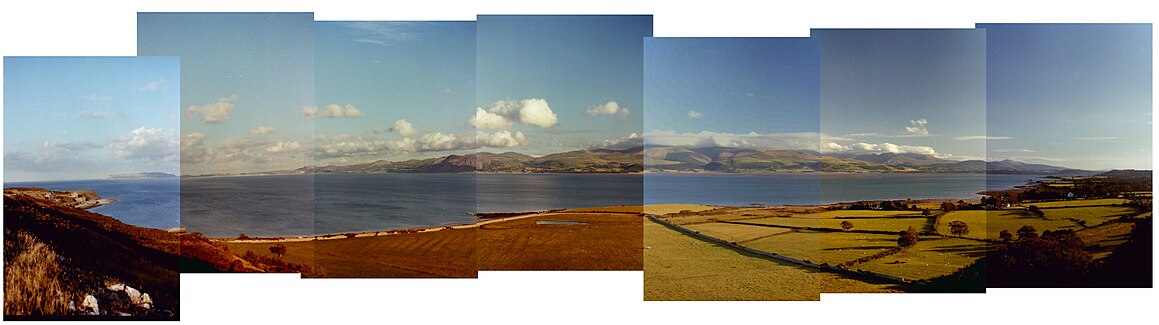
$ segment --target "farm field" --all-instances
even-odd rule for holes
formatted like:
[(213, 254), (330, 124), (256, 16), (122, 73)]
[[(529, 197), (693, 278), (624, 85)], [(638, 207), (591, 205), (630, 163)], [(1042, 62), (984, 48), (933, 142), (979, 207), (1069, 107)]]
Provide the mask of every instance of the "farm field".
[(985, 256), (989, 243), (974, 240), (933, 236), (922, 236), (917, 244), (896, 254), (859, 264), (852, 268), (896, 276), (909, 280), (925, 280), (952, 273), (971, 264), (978, 259)]
[(697, 239), (652, 221), (646, 221), (644, 225), (644, 296), (645, 300), (818, 300), (820, 292), (899, 292), (893, 285), (871, 283), (855, 279), (851, 279), (740, 251), (718, 244)]
[[(476, 229), (468, 228), (409, 234), (282, 243), (287, 247), (284, 259), (288, 262), (311, 265), (324, 277), (341, 278), (412, 278), (435, 277), (474, 277), (478, 274), (475, 261)], [(240, 254), (248, 250), (261, 255), (272, 256), (268, 248), (274, 244), (266, 243), (245, 243), (231, 242), (226, 244), (230, 251)]]
[(1130, 202), (1129, 200), (1117, 198), (1108, 198), (1106, 199), (1089, 199), (1069, 200), (1053, 201), (1031, 202), (1024, 202), (1020, 205), (1024, 206), (1035, 205), (1041, 208), (1066, 207), (1086, 206), (1109, 205), (1116, 205)]
[(923, 229), (929, 222), (929, 218), (898, 218), (882, 217), (847, 219), (835, 219), (831, 218), (825, 219), (794, 217), (777, 217), (747, 220), (744, 220), (744, 222), (778, 226), (797, 227), (827, 228), (837, 230), (841, 229), (842, 222), (850, 222), (853, 226), (852, 230), (861, 230), (884, 231), (896, 232), (905, 230), (910, 227), (917, 229)]
[[(642, 230), (643, 218), (636, 214), (614, 213), (546, 213), (525, 218), (486, 224), (478, 227), (477, 255), (479, 270), (642, 270)], [(540, 224), (540, 221), (572, 223), (577, 224)]]
[(1138, 214), (1137, 210), (1131, 207), (1111, 206), (1076, 206), (1068, 207), (1042, 208), (1046, 219), (1037, 217), (1023, 209), (981, 210), (961, 210), (948, 213), (942, 216), (937, 227), (938, 233), (946, 235), (950, 234), (949, 223), (953, 221), (964, 221), (970, 228), (970, 233), (963, 237), (981, 239), (1000, 240), (1000, 233), (1004, 230), (1014, 233), (1024, 225), (1032, 226), (1039, 232), (1047, 230), (1079, 230), (1084, 228), (1078, 222), (1084, 221), (1087, 227), (1092, 227), (1112, 221), (1124, 216), (1130, 216)]

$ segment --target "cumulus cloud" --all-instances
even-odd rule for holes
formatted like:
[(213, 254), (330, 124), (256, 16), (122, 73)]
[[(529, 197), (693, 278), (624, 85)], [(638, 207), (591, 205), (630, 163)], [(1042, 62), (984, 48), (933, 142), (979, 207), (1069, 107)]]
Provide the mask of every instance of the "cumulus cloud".
[(85, 119), (98, 119), (107, 117), (109, 114), (108, 112), (98, 111), (91, 111), (83, 110), (78, 113), (78, 117)]
[(506, 130), (502, 130), (491, 134), (484, 132), (477, 132), (477, 141), (480, 146), (486, 147), (499, 148), (524, 146), (529, 143), (522, 132), (517, 132), (514, 134)]
[(929, 133), (926, 127), (929, 122), (925, 119), (919, 119), (917, 120), (910, 120), (911, 127), (906, 127), (907, 134), (915, 136), (928, 136)]
[(390, 130), (402, 136), (407, 137), (412, 137), (418, 135), (418, 130), (413, 127), (413, 125), (404, 119), (398, 119)]
[(278, 153), (295, 151), (301, 149), (302, 145), (298, 142), (294, 141), (277, 141), (276, 143), (264, 149), (269, 153)]
[(233, 102), (237, 100), (238, 96), (236, 95), (231, 95), (231, 96), (220, 98), (216, 102), (203, 105), (193, 105), (186, 109), (187, 116), (191, 116), (194, 114), (202, 114), (202, 122), (214, 124), (220, 123), (228, 119), (234, 106)]
[(112, 151), (115, 156), (127, 159), (154, 162), (164, 162), (177, 161), (180, 156), (180, 140), (177, 132), (170, 129), (140, 127), (128, 133), (114, 138), (105, 146)]
[(635, 133), (632, 133), (625, 137), (603, 140), (588, 147), (592, 148), (613, 149), (625, 149), (643, 146), (645, 140), (641, 136)]
[(302, 107), (302, 115), (310, 120), (316, 117), (335, 118), (360, 118), (364, 116), (364, 114), (354, 106), (350, 104), (343, 106), (335, 104), (330, 104), (320, 108), (313, 106), (306, 106)]
[(275, 132), (276, 130), (274, 128), (266, 126), (258, 126), (258, 127), (254, 129), (249, 131), (249, 135), (252, 136), (267, 135)]
[(1013, 139), (1013, 137), (997, 136), (991, 136), (981, 135), (979, 136), (964, 136), (954, 137), (954, 140), (962, 141), (981, 140), (1006, 140)]
[(210, 157), (210, 152), (205, 143), (206, 134), (194, 132), (185, 135), (181, 137), (180, 151), (181, 155), (181, 162), (185, 163), (200, 164), (208, 161)]
[(920, 146), (898, 145), (890, 143), (883, 143), (879, 144), (860, 142), (849, 145), (843, 145), (832, 142), (826, 142), (821, 147), (821, 152), (826, 153), (842, 152), (857, 153), (890, 153), (903, 154), (907, 153), (931, 155), (932, 156), (941, 156), (932, 147), (924, 146)]
[(544, 99), (533, 98), (520, 100), (503, 100), (497, 101), (486, 107), (477, 107), (476, 114), (468, 120), (467, 125), (483, 130), (488, 129), (507, 129), (517, 122), (521, 124), (535, 126), (543, 128), (550, 128), (558, 125), (558, 118)]
[(698, 119), (702, 117), (702, 113), (693, 110), (689, 110), (686, 115), (690, 118), (694, 119)]
[(705, 131), (694, 133), (680, 133), (672, 131), (653, 130), (645, 133), (643, 137), (646, 144), (651, 145), (676, 146), (693, 148), (714, 147), (721, 147), (744, 148), (778, 150), (817, 150), (822, 134), (811, 132), (783, 133), (764, 134), (753, 132), (744, 134), (724, 133)]
[(589, 116), (606, 115), (615, 115), (619, 114), (623, 117), (627, 117), (629, 115), (629, 111), (626, 107), (621, 107), (616, 101), (610, 101), (604, 104), (592, 106), (586, 109), (585, 114)]

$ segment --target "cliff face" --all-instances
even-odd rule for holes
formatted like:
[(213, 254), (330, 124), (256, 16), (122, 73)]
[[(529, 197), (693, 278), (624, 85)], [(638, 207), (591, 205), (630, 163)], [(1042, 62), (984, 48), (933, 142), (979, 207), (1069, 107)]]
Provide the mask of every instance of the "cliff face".
[[(86, 316), (130, 316), (143, 318), (177, 319), (179, 314), (179, 275), (183, 264), (219, 271), (261, 271), (240, 259), (194, 235), (186, 235), (125, 224), (113, 218), (77, 208), (77, 198), (83, 197), (86, 202), (96, 200), (85, 191), (55, 192), (40, 189), (7, 189), (4, 194), (5, 274), (5, 317)], [(33, 299), (37, 293), (47, 296), (48, 303), (41, 297)]]

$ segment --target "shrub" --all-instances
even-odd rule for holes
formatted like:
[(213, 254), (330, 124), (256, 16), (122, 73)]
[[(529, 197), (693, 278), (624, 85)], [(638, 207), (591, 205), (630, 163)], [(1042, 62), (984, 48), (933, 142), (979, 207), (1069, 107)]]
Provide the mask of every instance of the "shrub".
[(842, 221), (840, 225), (843, 230), (847, 231), (853, 228), (854, 226), (852, 222), (848, 221)]
[(58, 261), (58, 256), (53, 249), (31, 234), (21, 231), (12, 236), (11, 232), (5, 235), (4, 292), (4, 305), (5, 315), (64, 315), (67, 311), (68, 300), (66, 293), (65, 286), (61, 280), (62, 268)]
[(238, 237), (239, 240), (247, 240), (251, 238), (244, 233), (240, 233)]
[(899, 233), (898, 243), (899, 247), (903, 248), (907, 248), (917, 244), (919, 239), (917, 230), (911, 226), (906, 230)]

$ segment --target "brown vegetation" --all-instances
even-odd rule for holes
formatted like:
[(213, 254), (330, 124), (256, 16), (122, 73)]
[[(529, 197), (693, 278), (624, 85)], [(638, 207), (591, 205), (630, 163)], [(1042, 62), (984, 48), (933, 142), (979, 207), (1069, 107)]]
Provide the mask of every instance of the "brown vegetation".
[(68, 312), (68, 303), (73, 295), (71, 288), (67, 288), (61, 279), (62, 269), (58, 261), (58, 256), (53, 249), (29, 233), (21, 231), (14, 233), (5, 231), (4, 260), (4, 315), (62, 315)]
[[(643, 270), (643, 218), (638, 214), (630, 214), (604, 208), (619, 213), (572, 213), (550, 214), (484, 225), (479, 228), (478, 265), (480, 270)], [(536, 224), (541, 220), (575, 222), (584, 223), (562, 225)]]

